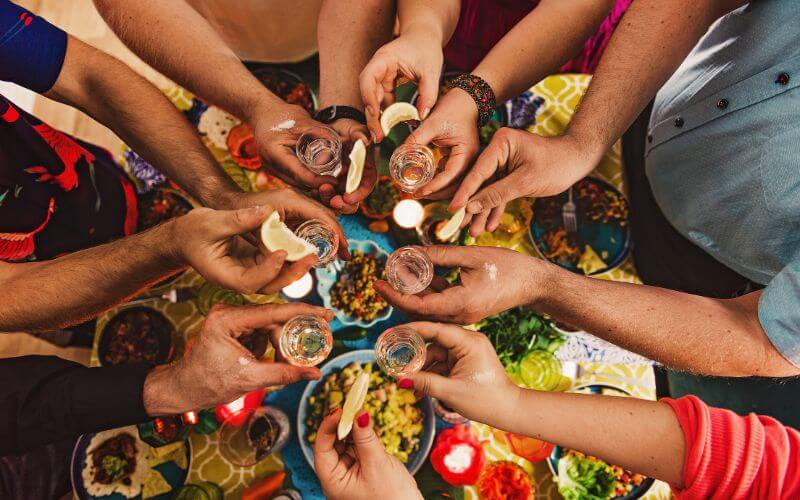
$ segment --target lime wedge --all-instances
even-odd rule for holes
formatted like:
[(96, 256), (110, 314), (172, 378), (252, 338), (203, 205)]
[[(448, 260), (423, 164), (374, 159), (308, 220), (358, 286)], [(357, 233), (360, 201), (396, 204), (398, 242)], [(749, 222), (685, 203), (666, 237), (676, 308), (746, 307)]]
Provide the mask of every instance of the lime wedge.
[(384, 135), (388, 135), (393, 127), (402, 122), (413, 120), (420, 121), (420, 116), (415, 106), (407, 102), (396, 102), (386, 108), (381, 115), (380, 121), (382, 130)]
[(274, 211), (263, 224), (261, 228), (261, 237), (264, 244), (269, 251), (272, 252), (283, 250), (287, 252), (287, 256), (286, 260), (292, 262), (297, 261), (308, 255), (316, 254), (317, 250), (316, 246), (297, 236), (281, 221), (278, 212)]
[(367, 150), (364, 143), (360, 138), (354, 144), (349, 156), (350, 164), (346, 181), (346, 194), (350, 194), (358, 189), (362, 179)]
[(337, 434), (339, 440), (342, 440), (350, 433), (356, 413), (361, 409), (365, 402), (367, 394), (369, 381), (369, 374), (365, 373), (361, 373), (356, 379), (347, 394), (343, 408), (342, 416), (338, 425)]
[(438, 229), (436, 235), (442, 241), (448, 241), (457, 234), (465, 216), (465, 207), (463, 207), (458, 211), (442, 226)]

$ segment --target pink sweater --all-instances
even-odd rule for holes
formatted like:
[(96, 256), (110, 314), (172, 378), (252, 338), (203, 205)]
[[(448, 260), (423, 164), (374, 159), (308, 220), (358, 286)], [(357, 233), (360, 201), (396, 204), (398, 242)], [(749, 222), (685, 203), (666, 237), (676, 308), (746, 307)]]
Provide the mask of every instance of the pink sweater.
[(674, 491), (680, 498), (749, 499), (800, 499), (800, 431), (785, 426), (773, 418), (753, 414), (743, 417), (728, 410), (709, 407), (695, 396), (687, 396), (677, 400), (667, 399), (660, 400), (671, 406), (676, 414), (686, 439), (686, 453), (683, 473), (684, 489)]

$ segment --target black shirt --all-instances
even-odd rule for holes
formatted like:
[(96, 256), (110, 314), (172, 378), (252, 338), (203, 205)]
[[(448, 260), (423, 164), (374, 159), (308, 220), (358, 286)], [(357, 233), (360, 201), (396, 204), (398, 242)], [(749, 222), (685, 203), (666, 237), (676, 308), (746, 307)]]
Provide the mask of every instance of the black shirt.
[(25, 356), (0, 360), (0, 456), (18, 454), (46, 443), (75, 438), (84, 433), (98, 431), (142, 422), (148, 419), (143, 403), (143, 392), (144, 382), (150, 367), (145, 365), (127, 365), (92, 368), (51, 356)]

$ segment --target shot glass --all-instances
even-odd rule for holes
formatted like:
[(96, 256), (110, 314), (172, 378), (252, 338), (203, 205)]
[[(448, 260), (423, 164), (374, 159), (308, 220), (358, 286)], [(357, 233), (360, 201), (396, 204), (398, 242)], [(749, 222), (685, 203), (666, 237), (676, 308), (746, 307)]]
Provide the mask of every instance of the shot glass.
[(314, 219), (305, 222), (295, 229), (295, 235), (309, 242), (317, 248), (317, 256), (318, 260), (315, 267), (324, 267), (334, 260), (339, 245), (338, 235), (320, 220)]
[(320, 126), (313, 126), (304, 131), (296, 143), (296, 153), (299, 160), (310, 170), (319, 175), (330, 175), (336, 177), (342, 170), (341, 156), (342, 144), (341, 139), (337, 132), (330, 127)]
[(241, 418), (232, 418), (225, 421), (222, 425), (219, 432), (219, 446), (220, 452), (225, 459), (234, 465), (242, 467), (250, 467), (272, 454), (280, 450), (288, 441), (290, 433), (290, 425), (287, 415), (277, 408), (266, 406), (240, 410), (243, 415), (233, 414)]
[(418, 247), (406, 246), (395, 250), (388, 259), (385, 268), (386, 280), (395, 290), (407, 295), (416, 294), (426, 289), (432, 281), (434, 273), (434, 265), (426, 253)]
[(376, 361), (381, 369), (390, 376), (398, 378), (410, 375), (420, 370), (424, 364), (426, 357), (426, 345), (421, 336), (412, 328), (405, 326), (397, 326), (384, 331), (379, 337), (375, 346)]
[(432, 180), (434, 176), (436, 167), (433, 151), (428, 146), (411, 143), (404, 143), (395, 149), (390, 159), (389, 166), (390, 176), (401, 191), (412, 193)]
[(284, 358), (291, 364), (297, 366), (315, 366), (327, 358), (333, 346), (333, 338), (329, 324), (323, 319), (317, 316), (309, 314), (303, 314), (294, 317), (284, 324), (279, 340), (279, 349)]

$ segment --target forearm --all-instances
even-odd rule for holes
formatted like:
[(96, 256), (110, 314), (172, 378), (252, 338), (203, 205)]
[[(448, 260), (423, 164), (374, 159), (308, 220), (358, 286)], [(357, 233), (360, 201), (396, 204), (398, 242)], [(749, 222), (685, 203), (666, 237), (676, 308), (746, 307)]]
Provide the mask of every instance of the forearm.
[(333, 105), (346, 105), (359, 109), (364, 109), (358, 83), (360, 73), (378, 48), (391, 40), (396, 8), (396, 0), (325, 0), (322, 5), (317, 28), (319, 48), (320, 70), (320, 109)]
[(176, 82), (209, 102), (230, 112), (249, 123), (257, 112), (264, 107), (280, 106), (285, 104), (261, 84), (244, 66), (235, 54), (202, 16), (183, 0), (142, 0), (136, 3), (135, 15), (131, 13), (129, 1), (124, 0), (94, 0), (99, 12), (123, 42), (145, 61)]
[(569, 2), (558, 0), (546, 0), (538, 5), (494, 46), (473, 72), (488, 82), (496, 94), (499, 103), (519, 94), (547, 76), (556, 72), (571, 57), (580, 51), (585, 41), (596, 29), (614, 4), (614, 0), (580, 0)]
[[(658, 0), (636, 0), (631, 5), (611, 38), (587, 92), (583, 98), (579, 110), (572, 119), (568, 133), (578, 138), (598, 158), (614, 144), (676, 69), (713, 22), (718, 18), (738, 5), (746, 3), (740, 0), (680, 0), (665, 2)], [(587, 173), (595, 164), (586, 165)]]
[(541, 392), (524, 389), (512, 414), (517, 416), (512, 428), (504, 430), (558, 444), (563, 447), (580, 451), (601, 458), (606, 461), (632, 471), (663, 480), (676, 487), (681, 487), (685, 445), (684, 435), (673, 410), (666, 404), (633, 398), (578, 394)]
[(447, 44), (457, 25), (460, 13), (460, 0), (444, 0), (433, 2), (425, 0), (398, 0), (397, 6), (400, 28), (400, 35), (412, 32), (424, 33), (438, 42), (442, 48)]
[(59, 328), (88, 319), (131, 296), (153, 282), (183, 267), (182, 260), (175, 248), (177, 243), (172, 230), (175, 221), (170, 221), (151, 230), (103, 245), (74, 253), (48, 261), (13, 264), (3, 264), (0, 268), (0, 287), (15, 293), (0, 294), (0, 331), (33, 331)]
[(241, 191), (219, 167), (190, 124), (162, 93), (120, 61), (88, 46), (76, 38), (70, 38), (62, 73), (48, 96), (80, 108), (111, 129), (135, 151), (204, 204), (217, 208), (228, 208), (227, 197)]
[(661, 288), (582, 277), (539, 260), (532, 260), (532, 274), (536, 277), (532, 305), (536, 309), (598, 336), (608, 341), (677, 369), (717, 376), (794, 376), (800, 372), (774, 348), (759, 323), (757, 311), (759, 293), (752, 293), (736, 299), (723, 300), (698, 296)]

